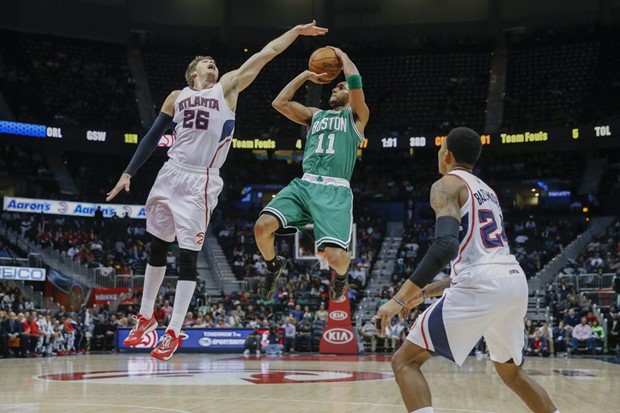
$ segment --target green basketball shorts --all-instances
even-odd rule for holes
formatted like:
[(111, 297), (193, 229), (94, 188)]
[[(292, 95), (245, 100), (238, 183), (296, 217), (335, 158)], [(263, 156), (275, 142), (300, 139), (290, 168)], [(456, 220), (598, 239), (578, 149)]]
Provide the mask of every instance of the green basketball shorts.
[(344, 179), (320, 176), (305, 173), (302, 179), (296, 178), (287, 186), (281, 190), (261, 212), (261, 214), (267, 212), (277, 217), (282, 227), (302, 229), (309, 223), (314, 223), (314, 237), (320, 249), (323, 244), (335, 244), (346, 250), (351, 242), (353, 217), (352, 215), (353, 197), (348, 181)]

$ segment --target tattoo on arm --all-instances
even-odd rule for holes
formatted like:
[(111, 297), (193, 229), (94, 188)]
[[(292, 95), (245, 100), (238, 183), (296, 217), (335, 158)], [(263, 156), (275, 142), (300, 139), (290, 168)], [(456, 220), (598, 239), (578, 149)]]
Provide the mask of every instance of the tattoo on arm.
[(448, 177), (446, 176), (435, 182), (431, 187), (430, 200), (431, 206), (435, 212), (437, 218), (444, 216), (452, 216), (460, 222), (461, 219), (458, 198), (459, 191), (453, 180), (460, 178)]
[(432, 297), (442, 295), (445, 289), (450, 287), (451, 281), (451, 277), (446, 277), (445, 279), (432, 283), (428, 285), (423, 289), (427, 297)]

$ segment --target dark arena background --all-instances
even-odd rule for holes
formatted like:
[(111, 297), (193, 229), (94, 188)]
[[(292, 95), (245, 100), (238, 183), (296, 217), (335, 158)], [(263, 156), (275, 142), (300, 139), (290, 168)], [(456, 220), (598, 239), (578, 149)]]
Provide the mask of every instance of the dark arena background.
[[(620, 255), (620, 0), (1, 0), (0, 5), (0, 194), (3, 198), (0, 227), (0, 412), (356, 412), (406, 412), (390, 363), (419, 314), (437, 299), (429, 298), (402, 321), (395, 317), (388, 337), (379, 337), (373, 317), (415, 270), (434, 239), (435, 216), (429, 202), (430, 187), (439, 177), (437, 152), (450, 129), (463, 125), (480, 132), (483, 151), (474, 173), (494, 189), (502, 206), (506, 237), (529, 282), (523, 369), (545, 388), (561, 413), (616, 412), (620, 404), (619, 327)], [(171, 91), (185, 88), (185, 68), (196, 55), (213, 56), (222, 75), (240, 65), (287, 29), (313, 21), (330, 31), (324, 36), (297, 38), (288, 49), (270, 61), (240, 97), (228, 157), (220, 172), (224, 185), (197, 257), (197, 285), (181, 330), (182, 345), (170, 362), (157, 361), (148, 354), (161, 340), (174, 308), (181, 250), (174, 242), (167, 253), (165, 278), (157, 296), (154, 315), (160, 326), (135, 347), (124, 346), (140, 307), (152, 237), (146, 231), (145, 200), (176, 136), (172, 129), (165, 132), (152, 156), (131, 180), (131, 190), (106, 203), (106, 193), (112, 189)], [(317, 256), (312, 228), (276, 237), (276, 251), (288, 261), (273, 301), (264, 302), (258, 292), (267, 268), (256, 245), (253, 226), (264, 206), (293, 179), (301, 176), (306, 129), (280, 115), (270, 104), (287, 83), (306, 68), (313, 50), (330, 45), (343, 49), (359, 68), (370, 116), (350, 184), (354, 199), (349, 287), (342, 303), (329, 300), (331, 273)], [(460, 368), (440, 356), (430, 359), (422, 369), (430, 385), (435, 413), (512, 413), (530, 411), (499, 379), (482, 339)], [(327, 108), (333, 86), (345, 79), (343, 74), (328, 86), (307, 82), (293, 97), (306, 106)], [(589, 333), (581, 339), (573, 328), (585, 322)], [(449, 266), (436, 279), (449, 276)]]

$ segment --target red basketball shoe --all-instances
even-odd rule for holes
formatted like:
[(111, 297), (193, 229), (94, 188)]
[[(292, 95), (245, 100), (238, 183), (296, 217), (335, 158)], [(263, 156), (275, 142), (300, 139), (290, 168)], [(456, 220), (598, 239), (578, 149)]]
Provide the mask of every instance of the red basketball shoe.
[(136, 316), (132, 316), (136, 321), (137, 319), (137, 324), (133, 328), (126, 339), (123, 342), (125, 346), (129, 346), (134, 347), (141, 343), (145, 335), (151, 332), (157, 328), (158, 324), (153, 316), (148, 320), (140, 314)]
[(168, 361), (172, 357), (174, 353), (181, 345), (182, 339), (175, 334), (173, 330), (167, 330), (162, 339), (160, 343), (151, 353), (153, 357), (163, 361)]

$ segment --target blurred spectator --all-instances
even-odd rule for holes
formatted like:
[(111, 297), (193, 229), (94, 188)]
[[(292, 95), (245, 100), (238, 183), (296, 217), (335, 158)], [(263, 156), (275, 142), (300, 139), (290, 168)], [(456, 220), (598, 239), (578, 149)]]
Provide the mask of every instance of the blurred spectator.
[(580, 345), (582, 345), (585, 349), (587, 346), (587, 341), (591, 336), (591, 327), (587, 323), (585, 317), (581, 317), (581, 322), (574, 327), (572, 333), (572, 348), (574, 353), (578, 353)]

